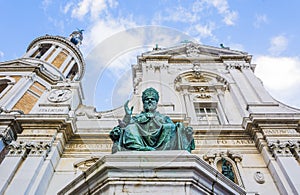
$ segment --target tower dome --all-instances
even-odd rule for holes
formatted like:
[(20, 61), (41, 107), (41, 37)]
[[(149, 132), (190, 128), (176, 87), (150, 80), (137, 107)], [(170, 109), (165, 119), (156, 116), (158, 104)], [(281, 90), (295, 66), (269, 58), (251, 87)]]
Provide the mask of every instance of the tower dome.
[[(24, 56), (27, 60), (32, 61), (37, 61), (42, 64), (47, 70), (64, 80), (68, 79), (73, 81), (77, 81), (82, 79), (84, 73), (85, 65), (83, 57), (78, 47), (79, 43), (75, 44), (74, 41), (71, 41), (72, 37), (67, 38), (60, 36), (56, 36), (46, 35), (37, 38), (30, 43)], [(80, 31), (82, 36), (82, 29), (81, 31)]]

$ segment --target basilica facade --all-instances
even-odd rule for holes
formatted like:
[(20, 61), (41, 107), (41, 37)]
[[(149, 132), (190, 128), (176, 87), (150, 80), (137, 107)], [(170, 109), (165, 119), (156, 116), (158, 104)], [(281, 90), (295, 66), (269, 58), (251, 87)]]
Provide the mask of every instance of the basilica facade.
[(123, 107), (107, 111), (98, 112), (93, 106), (88, 106), (83, 103), (84, 96), (81, 82), (87, 65), (78, 47), (80, 41), (74, 37), (66, 37), (46, 35), (37, 38), (30, 43), (25, 53), (21, 58), (0, 63), (0, 173), (0, 194), (154, 194), (239, 194), (300, 194), (300, 110), (281, 103), (271, 97), (254, 73), (256, 65), (251, 63), (252, 56), (244, 52), (198, 44), (193, 42), (186, 42), (174, 47), (166, 48), (155, 48), (138, 56), (136, 64), (132, 65), (134, 95), (128, 103), (134, 106), (133, 113), (138, 115), (143, 109), (141, 98), (142, 92), (147, 88), (151, 87), (157, 90), (160, 96), (158, 107), (159, 112), (170, 117), (173, 122), (180, 122), (193, 128), (195, 148), (191, 153), (184, 151), (127, 151), (111, 154), (113, 144), (108, 134), (124, 115)]

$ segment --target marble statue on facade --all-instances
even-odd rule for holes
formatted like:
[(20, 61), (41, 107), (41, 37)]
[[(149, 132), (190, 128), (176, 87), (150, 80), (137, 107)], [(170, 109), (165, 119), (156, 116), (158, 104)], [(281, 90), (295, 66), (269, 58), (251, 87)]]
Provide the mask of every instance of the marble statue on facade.
[(144, 110), (139, 114), (135, 116), (132, 116), (133, 107), (129, 108), (128, 105), (128, 101), (124, 104), (125, 114), (123, 121), (119, 120), (119, 125), (113, 128), (113, 129), (110, 133), (110, 137), (114, 143), (112, 149), (112, 153), (119, 151), (133, 150), (142, 151), (165, 150), (187, 150), (189, 152), (195, 148), (193, 136), (193, 129), (190, 127), (186, 127), (180, 122), (174, 124), (170, 118), (156, 111), (159, 98), (158, 92), (153, 88), (147, 88), (142, 95), (143, 106)]

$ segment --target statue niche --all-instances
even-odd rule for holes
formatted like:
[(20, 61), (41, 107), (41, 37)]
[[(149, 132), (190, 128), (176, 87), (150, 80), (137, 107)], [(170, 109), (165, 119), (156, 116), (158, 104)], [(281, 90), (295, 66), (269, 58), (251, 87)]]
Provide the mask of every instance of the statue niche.
[(133, 107), (129, 108), (128, 105), (128, 101), (124, 104), (125, 115), (122, 121), (119, 119), (119, 125), (113, 128), (113, 129), (110, 133), (110, 137), (113, 142), (112, 153), (119, 151), (124, 151), (131, 150), (142, 151), (165, 150), (186, 150), (191, 152), (195, 147), (192, 127), (186, 127), (180, 122), (174, 124), (170, 118), (156, 111), (159, 95), (157, 91), (153, 88), (147, 88), (142, 95), (143, 106), (144, 110), (139, 114), (132, 117), (132, 113)]

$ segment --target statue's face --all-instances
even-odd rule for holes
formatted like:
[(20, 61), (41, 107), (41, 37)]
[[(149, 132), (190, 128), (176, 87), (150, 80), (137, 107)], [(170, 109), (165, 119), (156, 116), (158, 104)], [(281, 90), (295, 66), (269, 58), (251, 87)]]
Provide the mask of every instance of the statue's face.
[(147, 112), (152, 112), (156, 110), (157, 106), (157, 102), (153, 96), (149, 96), (145, 98), (143, 102), (144, 106), (144, 110)]

